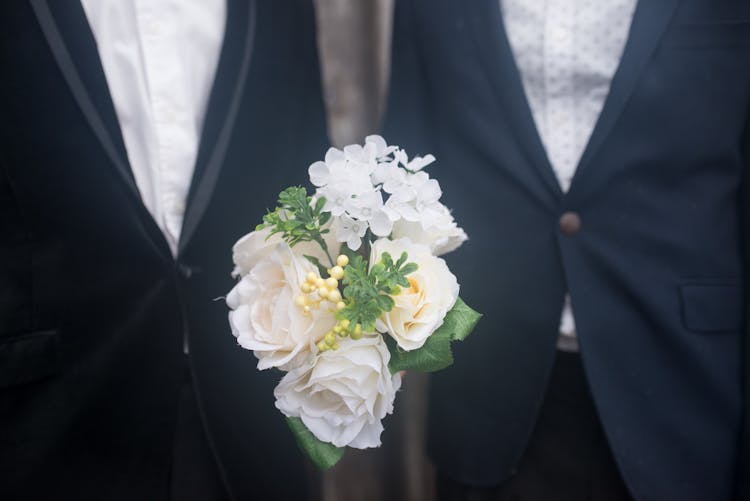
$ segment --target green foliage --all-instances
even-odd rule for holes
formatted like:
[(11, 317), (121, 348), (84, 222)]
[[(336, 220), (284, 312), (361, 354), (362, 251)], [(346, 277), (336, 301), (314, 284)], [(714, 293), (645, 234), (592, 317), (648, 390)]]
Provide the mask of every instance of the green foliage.
[(391, 354), (391, 359), (389, 366), (392, 372), (404, 370), (408, 371), (433, 372), (441, 370), (452, 365), (453, 361), (451, 346), (451, 341), (462, 341), (472, 332), (482, 315), (465, 304), (462, 299), (458, 298), (454, 306), (447, 314), (442, 325), (428, 338), (422, 348), (410, 351), (401, 350), (390, 336), (384, 335)]
[(375, 322), (383, 313), (390, 312), (395, 304), (391, 296), (400, 293), (400, 287), (410, 287), (407, 275), (416, 271), (418, 267), (415, 263), (406, 263), (409, 255), (405, 251), (395, 263), (389, 253), (383, 253), (379, 262), (374, 264), (368, 272), (368, 262), (358, 255), (351, 255), (349, 264), (345, 269), (343, 281), (345, 286), (343, 292), (347, 306), (336, 314), (339, 319), (348, 319), (352, 325), (360, 324), (365, 332), (372, 332), (375, 328)]
[(329, 443), (323, 442), (318, 439), (309, 431), (300, 418), (286, 418), (287, 423), (293, 434), (299, 447), (319, 469), (324, 470), (328, 469), (335, 465), (343, 456), (345, 452), (345, 448), (339, 448)]
[(324, 197), (317, 199), (313, 205), (312, 196), (308, 196), (305, 187), (290, 187), (279, 193), (277, 209), (270, 211), (263, 217), (263, 222), (257, 226), (256, 230), (271, 228), (271, 235), (278, 234), (292, 247), (300, 242), (313, 241), (318, 243), (323, 249), (330, 259), (329, 251), (323, 237), (330, 230), (323, 227), (330, 221), (331, 213), (323, 211), (326, 201)]

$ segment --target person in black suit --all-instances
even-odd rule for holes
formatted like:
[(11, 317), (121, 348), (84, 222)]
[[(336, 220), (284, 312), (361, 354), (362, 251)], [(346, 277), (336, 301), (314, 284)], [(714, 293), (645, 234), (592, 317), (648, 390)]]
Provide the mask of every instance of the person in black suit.
[(455, 348), (455, 366), (434, 376), (431, 387), (427, 449), (438, 470), (439, 499), (748, 500), (750, 413), (748, 409), (750, 281), (750, 3), (740, 0), (692, 0), (580, 2), (397, 0), (389, 106), (385, 137), (415, 154), (433, 152), (439, 160), (430, 169), (445, 188), (446, 201), (471, 238), (450, 260), (466, 301), (485, 315), (470, 339)]
[[(306, 167), (328, 147), (315, 41), (312, 1), (232, 0), (215, 4), (225, 10), (213, 28), (192, 30), (204, 3), (180, 2), (169, 8), (192, 9), (183, 25), (153, 13), (147, 23), (141, 15), (165, 2), (12, 1), (0, 4), (0, 370), (0, 500), (306, 499), (305, 464), (283, 419), (273, 405), (274, 374), (258, 372), (253, 354), (239, 348), (229, 329), (223, 296), (233, 287), (231, 247), (239, 237), (251, 230), (285, 185), (303, 178)], [(204, 103), (189, 92), (199, 79), (189, 74), (164, 87), (168, 69), (181, 71), (171, 56), (175, 48), (182, 51), (180, 63), (206, 78)], [(158, 155), (137, 156), (139, 151), (154, 152), (138, 140), (149, 131), (143, 123), (157, 128)], [(159, 183), (148, 188), (164, 197), (148, 197), (142, 180), (160, 169)], [(127, 22), (139, 23), (141, 48), (131, 40)], [(204, 57), (201, 36), (215, 44), (215, 58)], [(160, 104), (182, 100), (197, 109), (173, 110)], [(163, 35), (186, 29), (180, 43)], [(117, 9), (133, 9), (139, 16), (116, 16)], [(138, 71), (123, 70), (122, 57)], [(145, 87), (129, 84), (136, 77)]]

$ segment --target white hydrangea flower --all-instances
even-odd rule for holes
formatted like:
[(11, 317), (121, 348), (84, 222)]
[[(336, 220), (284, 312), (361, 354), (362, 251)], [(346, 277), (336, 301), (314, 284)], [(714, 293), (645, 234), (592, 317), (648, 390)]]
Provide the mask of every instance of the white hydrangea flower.
[(372, 191), (348, 200), (346, 206), (347, 212), (354, 221), (367, 222), (374, 235), (383, 237), (388, 235), (392, 232), (393, 223), (397, 218), (397, 214), (384, 205), (382, 195), (380, 191)]
[(337, 241), (346, 243), (353, 250), (358, 250), (368, 229), (377, 237), (390, 236), (397, 228), (399, 233), (412, 235), (419, 241), (441, 250), (458, 247), (465, 239), (465, 234), (455, 224), (446, 209), (439, 201), (443, 193), (437, 180), (431, 178), (423, 169), (436, 160), (433, 155), (418, 156), (410, 159), (405, 151), (387, 143), (381, 136), (372, 135), (366, 137), (364, 145), (348, 145), (341, 150), (334, 148), (329, 149), (323, 161), (313, 163), (309, 168), (310, 180), (317, 188), (316, 196), (326, 197), (325, 210), (332, 213)]
[(362, 243), (362, 239), (365, 235), (368, 228), (367, 222), (355, 220), (348, 216), (342, 215), (333, 225), (337, 241), (342, 243), (346, 243), (349, 248), (354, 251), (358, 250)]
[(393, 191), (386, 205), (402, 218), (412, 222), (423, 222), (426, 226), (429, 220), (435, 213), (440, 212), (439, 201), (442, 194), (439, 184), (436, 179), (430, 179), (426, 173), (420, 172), (407, 175), (404, 182)]
[(388, 156), (398, 150), (398, 146), (392, 145), (389, 146), (386, 142), (381, 136), (377, 135), (370, 135), (365, 138), (366, 145), (371, 145), (375, 148), (376, 158), (380, 159)]

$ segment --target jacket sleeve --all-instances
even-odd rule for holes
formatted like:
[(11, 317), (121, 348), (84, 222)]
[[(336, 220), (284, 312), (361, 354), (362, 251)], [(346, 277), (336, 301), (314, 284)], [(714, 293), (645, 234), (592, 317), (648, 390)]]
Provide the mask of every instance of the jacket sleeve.
[(430, 86), (425, 72), (423, 56), (419, 46), (419, 26), (416, 19), (417, 4), (416, 0), (396, 0), (394, 16), (390, 81), (383, 131), (384, 137), (389, 144), (396, 144), (406, 149), (410, 156), (423, 154), (434, 151), (434, 134), (431, 126), (433, 111), (430, 96)]

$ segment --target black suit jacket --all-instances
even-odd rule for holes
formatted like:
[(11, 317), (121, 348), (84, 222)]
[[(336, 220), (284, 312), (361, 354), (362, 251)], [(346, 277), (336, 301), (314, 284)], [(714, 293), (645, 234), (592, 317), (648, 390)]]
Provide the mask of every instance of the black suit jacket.
[(207, 113), (177, 257), (173, 259), (166, 241), (139, 198), (91, 31), (78, 0), (15, 0), (0, 3), (0, 394), (0, 499), (152, 500), (166, 497), (179, 392), (183, 379), (183, 333), (187, 332), (192, 373), (208, 436), (227, 487), (234, 499), (305, 499), (304, 461), (274, 404), (272, 390), (278, 375), (258, 372), (253, 354), (238, 347), (227, 324), (227, 307), (220, 298), (232, 287), (231, 245), (256, 224), (283, 186), (303, 181), (308, 164), (323, 153), (326, 143), (311, 1), (229, 0), (226, 35)]
[[(393, 67), (387, 139), (418, 152), (435, 151), (439, 161), (431, 168), (444, 187), (446, 201), (471, 238), (450, 260), (467, 302), (486, 315), (470, 339), (455, 348), (456, 365), (435, 376), (431, 395), (429, 450), (442, 472), (467, 483), (495, 484), (511, 476), (533, 428), (553, 361), (564, 295), (570, 292), (585, 369), (597, 406), (618, 465), (634, 497), (646, 500), (723, 500), (732, 497), (737, 482), (748, 479), (746, 463), (738, 468), (740, 454), (746, 454), (748, 355), (748, 169), (750, 89), (750, 3), (743, 0), (642, 0), (637, 7), (630, 36), (601, 115), (568, 192), (562, 193), (538, 136), (504, 29), (498, 0), (397, 0)], [(579, 214), (583, 226), (571, 236), (561, 230), (560, 219), (566, 211)]]

